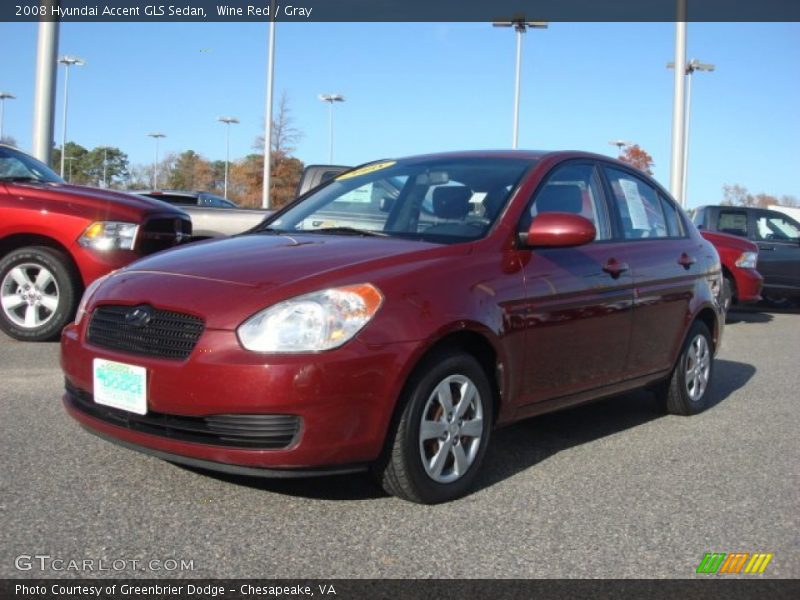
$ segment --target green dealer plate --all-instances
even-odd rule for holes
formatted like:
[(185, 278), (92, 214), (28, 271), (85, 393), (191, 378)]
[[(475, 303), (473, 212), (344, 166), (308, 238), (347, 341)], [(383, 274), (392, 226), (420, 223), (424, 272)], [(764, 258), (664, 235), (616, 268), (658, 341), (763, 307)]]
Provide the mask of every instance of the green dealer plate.
[(102, 359), (93, 359), (94, 399), (96, 403), (142, 415), (146, 414), (147, 410), (146, 385), (146, 368)]

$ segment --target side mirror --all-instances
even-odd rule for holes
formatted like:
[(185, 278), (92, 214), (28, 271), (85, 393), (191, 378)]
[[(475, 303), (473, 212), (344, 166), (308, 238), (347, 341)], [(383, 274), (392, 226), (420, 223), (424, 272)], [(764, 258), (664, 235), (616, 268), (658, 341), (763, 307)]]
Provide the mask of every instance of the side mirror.
[(572, 213), (548, 212), (537, 215), (533, 220), (527, 232), (519, 233), (519, 240), (526, 247), (567, 247), (584, 245), (594, 241), (596, 237), (596, 230), (594, 224), (584, 217)]

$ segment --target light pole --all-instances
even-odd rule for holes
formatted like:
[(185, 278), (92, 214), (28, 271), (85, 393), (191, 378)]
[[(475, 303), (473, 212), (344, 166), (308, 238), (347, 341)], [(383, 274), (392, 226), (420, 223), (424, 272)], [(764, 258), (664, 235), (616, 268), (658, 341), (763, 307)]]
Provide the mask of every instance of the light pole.
[(516, 34), (516, 56), (515, 79), (515, 90), (512, 139), (512, 149), (518, 149), (520, 96), (521, 80), (522, 35), (527, 32), (527, 28), (540, 29), (544, 29), (548, 28), (548, 22), (541, 22), (525, 21), (523, 16), (509, 21), (494, 22), (493, 27), (514, 27)]
[[(686, 80), (686, 91), (685, 118), (682, 172), (681, 199), (683, 205), (685, 206), (687, 202), (689, 141), (690, 131), (693, 73), (697, 71), (712, 72), (715, 70), (715, 65), (708, 63), (701, 63), (696, 59), (692, 59), (687, 63), (685, 68)], [(674, 69), (674, 62), (668, 62), (667, 68)]]
[(333, 104), (336, 102), (344, 102), (345, 100), (344, 96), (340, 94), (321, 94), (318, 96), (321, 101), (329, 103), (329, 158), (328, 160), (329, 164), (333, 164)]
[(3, 130), (4, 108), (4, 104), (5, 100), (10, 99), (15, 99), (16, 97), (10, 93), (6, 92), (0, 92), (0, 142), (2, 142), (3, 136)]
[(153, 167), (153, 189), (156, 190), (158, 189), (158, 167), (159, 145), (159, 140), (166, 137), (166, 135), (160, 132), (151, 132), (146, 135), (155, 139), (155, 157)]
[(622, 155), (623, 148), (630, 146), (631, 142), (619, 139), (617, 140), (609, 141), (609, 144), (618, 148), (618, 157), (621, 157)]
[(275, 37), (276, 33), (275, 20), (275, 2), (273, 1), (270, 7), (271, 20), (270, 18), (268, 49), (267, 68), (267, 81), (265, 115), (264, 158), (262, 192), (262, 208), (270, 208), (271, 164), (272, 118), (274, 78), (275, 48)]
[(72, 166), (74, 161), (77, 160), (77, 157), (66, 157), (65, 160), (69, 161), (68, 180), (67, 178), (68, 183), (72, 184)]
[(62, 178), (64, 177), (65, 157), (66, 152), (65, 147), (67, 132), (68, 89), (69, 83), (69, 77), (70, 67), (75, 66), (83, 66), (86, 62), (78, 57), (68, 56), (63, 56), (58, 62), (65, 65), (64, 99), (63, 106), (62, 129), (61, 160), (60, 169), (60, 174)]
[(103, 162), (103, 187), (105, 190), (108, 186), (107, 181), (107, 163), (108, 159), (107, 155), (108, 147), (104, 145), (103, 150), (103, 157), (104, 155)]
[(224, 198), (227, 199), (229, 165), (229, 148), (230, 126), (232, 124), (239, 124), (238, 118), (234, 117), (219, 117), (217, 120), (222, 123), (226, 124), (226, 154), (224, 176)]

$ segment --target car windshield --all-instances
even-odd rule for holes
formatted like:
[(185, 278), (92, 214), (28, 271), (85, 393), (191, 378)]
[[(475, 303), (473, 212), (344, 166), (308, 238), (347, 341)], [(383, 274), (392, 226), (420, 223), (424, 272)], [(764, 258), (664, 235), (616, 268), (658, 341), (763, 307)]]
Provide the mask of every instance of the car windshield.
[(368, 164), (337, 176), (322, 188), (289, 207), (264, 223), (262, 230), (291, 233), (308, 232), (336, 235), (372, 235), (411, 238), (441, 243), (453, 243), (481, 238), (487, 233), (502, 211), (525, 170), (535, 163), (533, 159), (470, 157), (460, 158), (413, 159), (401, 161), (384, 161)]
[(0, 146), (0, 181), (37, 181), (59, 183), (65, 182), (53, 171), (43, 163), (23, 153), (4, 146)]

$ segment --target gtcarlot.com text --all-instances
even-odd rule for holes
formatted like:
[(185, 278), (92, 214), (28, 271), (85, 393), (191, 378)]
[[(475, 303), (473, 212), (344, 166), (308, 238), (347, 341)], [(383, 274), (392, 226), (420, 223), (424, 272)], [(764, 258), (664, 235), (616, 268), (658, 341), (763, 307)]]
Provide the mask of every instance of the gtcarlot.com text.
[(16, 557), (14, 561), (15, 568), (20, 571), (65, 572), (115, 572), (138, 571), (163, 572), (188, 571), (195, 571), (194, 559), (167, 558), (145, 559), (129, 559), (119, 558), (115, 559), (99, 558), (68, 558), (43, 554), (21, 554)]

